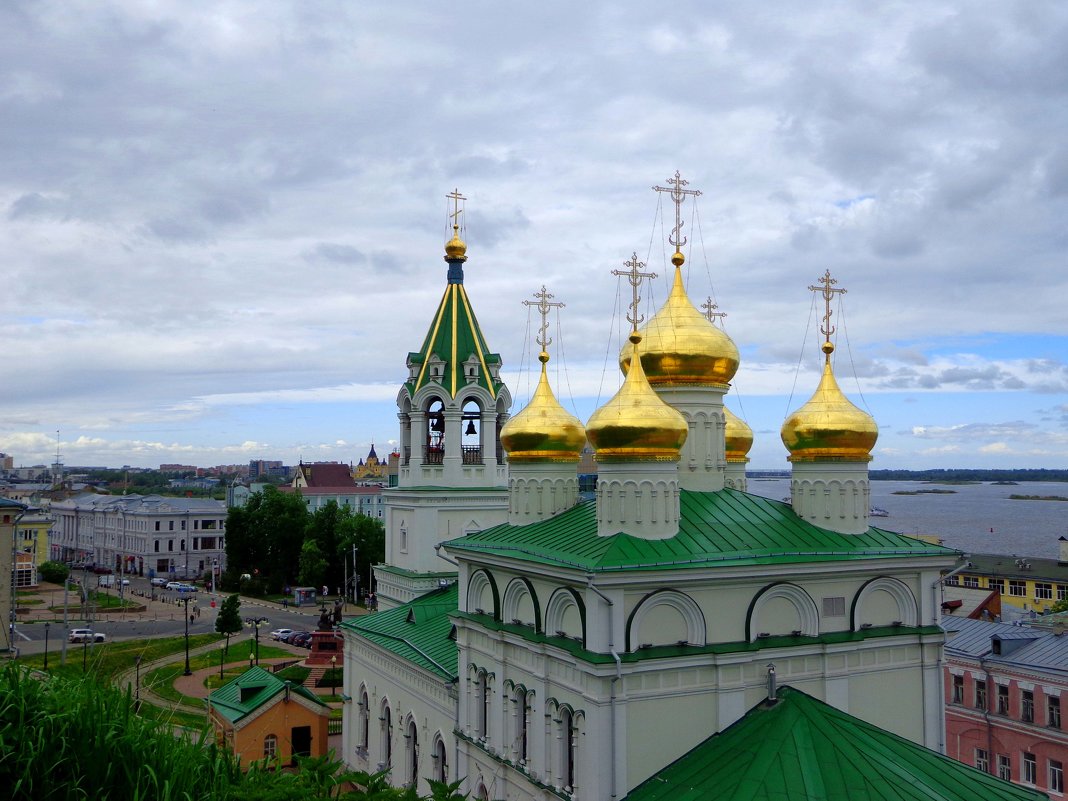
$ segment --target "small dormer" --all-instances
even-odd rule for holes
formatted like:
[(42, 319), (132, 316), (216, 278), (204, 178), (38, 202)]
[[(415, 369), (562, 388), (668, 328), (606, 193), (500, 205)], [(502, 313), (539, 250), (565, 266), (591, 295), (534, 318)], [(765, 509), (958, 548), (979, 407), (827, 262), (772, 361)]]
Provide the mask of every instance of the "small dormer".
[(1007, 656), (1039, 639), (1041, 635), (1025, 629), (1019, 634), (1006, 635), (996, 634), (991, 637), (991, 650), (994, 655)]
[(438, 384), (442, 383), (443, 378), (446, 365), (446, 362), (438, 357), (436, 353), (431, 355), (427, 362), (427, 375), (430, 381)]
[(415, 352), (409, 352), (407, 357), (406, 364), (409, 370), (408, 381), (416, 381), (419, 375), (419, 371), (422, 365), (423, 359), (422, 354)]
[(470, 384), (474, 383), (479, 379), (480, 361), (477, 355), (472, 353), (464, 363), (464, 376), (467, 383)]

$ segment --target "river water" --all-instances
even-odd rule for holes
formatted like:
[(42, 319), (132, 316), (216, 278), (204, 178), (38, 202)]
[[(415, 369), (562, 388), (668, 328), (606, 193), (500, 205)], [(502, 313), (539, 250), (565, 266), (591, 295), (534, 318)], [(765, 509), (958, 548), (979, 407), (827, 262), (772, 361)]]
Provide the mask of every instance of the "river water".
[[(1068, 502), (1009, 499), (1011, 494), (1068, 497), (1068, 482), (1021, 482), (1015, 485), (996, 485), (991, 483), (954, 485), (903, 481), (871, 481), (872, 505), (888, 511), (889, 517), (873, 517), (870, 522), (876, 527), (906, 534), (931, 534), (940, 537), (946, 546), (969, 552), (1034, 557), (1059, 558), (1059, 537), (1068, 536)], [(750, 493), (779, 500), (790, 496), (789, 479), (750, 479), (747, 484)], [(894, 492), (931, 489), (952, 490), (953, 494), (898, 495)]]

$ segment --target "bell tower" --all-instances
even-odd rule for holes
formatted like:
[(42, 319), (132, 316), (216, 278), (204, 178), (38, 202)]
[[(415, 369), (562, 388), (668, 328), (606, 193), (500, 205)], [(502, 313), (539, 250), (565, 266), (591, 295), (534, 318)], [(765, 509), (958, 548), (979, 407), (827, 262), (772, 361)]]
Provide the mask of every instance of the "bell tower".
[(419, 350), (407, 354), (407, 378), (397, 394), (400, 448), (398, 487), (383, 494), (386, 520), (386, 564), (376, 568), (377, 595), (382, 609), (404, 603), (437, 586), (453, 574), (448, 563), (438, 557), (434, 545), (506, 521), (508, 513), (507, 470), (500, 442), (500, 431), (508, 417), (512, 397), (500, 378), (501, 356), (488, 348), (464, 285), (464, 268), (467, 246), (461, 238), (465, 197), (455, 190), (448, 194), (453, 235), (445, 245), (446, 287)]

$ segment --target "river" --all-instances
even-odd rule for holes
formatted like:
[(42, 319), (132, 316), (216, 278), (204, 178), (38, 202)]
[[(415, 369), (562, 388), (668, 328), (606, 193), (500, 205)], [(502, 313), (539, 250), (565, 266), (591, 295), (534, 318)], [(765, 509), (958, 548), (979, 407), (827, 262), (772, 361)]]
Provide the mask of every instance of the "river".
[[(871, 524), (879, 528), (906, 534), (932, 534), (940, 537), (945, 545), (968, 552), (1051, 558), (1059, 557), (1059, 537), (1068, 536), (1068, 501), (1011, 500), (1009, 495), (1068, 496), (1068, 482), (1021, 482), (1015, 485), (975, 484), (938, 484), (904, 481), (871, 481), (872, 506), (887, 510), (889, 517), (872, 517)], [(777, 500), (790, 496), (789, 479), (750, 479), (748, 483), (748, 492)], [(902, 495), (894, 493), (930, 489), (950, 490), (953, 494), (932, 494)]]

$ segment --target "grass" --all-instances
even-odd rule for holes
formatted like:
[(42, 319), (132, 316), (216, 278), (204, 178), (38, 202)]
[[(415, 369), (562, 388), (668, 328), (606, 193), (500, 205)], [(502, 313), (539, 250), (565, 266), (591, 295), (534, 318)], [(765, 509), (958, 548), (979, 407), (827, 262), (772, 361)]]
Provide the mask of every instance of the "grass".
[[(220, 648), (190, 658), (190, 671), (196, 671), (208, 668), (214, 669), (206, 678), (204, 686), (213, 689), (243, 673), (248, 667), (250, 653), (254, 652), (254, 642), (243, 638), (232, 642), (225, 658), (223, 678), (221, 682), (216, 670), (222, 657)], [(184, 660), (177, 663), (160, 667), (144, 675), (144, 685), (151, 688), (155, 694), (173, 703), (188, 706), (200, 706), (204, 704), (203, 698), (182, 694), (174, 685), (175, 680), (184, 673)], [(293, 656), (288, 652), (276, 647), (267, 646), (261, 642), (260, 647), (260, 660)]]
[[(158, 639), (111, 642), (87, 646), (87, 672), (91, 672), (98, 681), (104, 683), (114, 680), (118, 675), (134, 666), (136, 657), (140, 654), (143, 662), (151, 662), (185, 650), (184, 636)], [(60, 666), (60, 644), (49, 652), (49, 674), (73, 677), (82, 675), (82, 644), (68, 644), (66, 665)], [(191, 649), (221, 640), (222, 635), (212, 634), (191, 635), (189, 639)], [(20, 657), (19, 664), (38, 669), (43, 669), (44, 657), (43, 653)]]
[(298, 665), (293, 665), (281, 671), (276, 675), (283, 680), (287, 680), (295, 684), (303, 684), (311, 672), (309, 668)]

